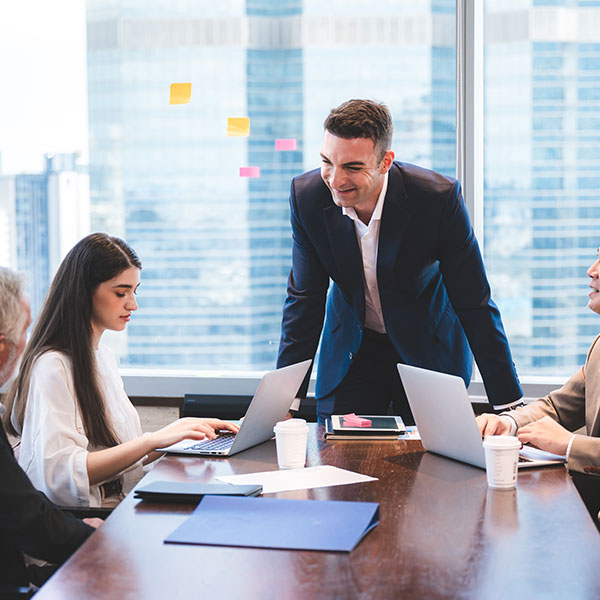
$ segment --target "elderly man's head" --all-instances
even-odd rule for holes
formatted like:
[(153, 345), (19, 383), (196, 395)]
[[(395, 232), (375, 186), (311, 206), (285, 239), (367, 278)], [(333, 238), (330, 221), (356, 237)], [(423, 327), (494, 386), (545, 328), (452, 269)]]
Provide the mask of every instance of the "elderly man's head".
[(0, 387), (11, 377), (20, 356), (25, 348), (27, 330), (31, 322), (30, 305), (24, 289), (24, 280), (23, 276), (4, 267), (0, 267)]

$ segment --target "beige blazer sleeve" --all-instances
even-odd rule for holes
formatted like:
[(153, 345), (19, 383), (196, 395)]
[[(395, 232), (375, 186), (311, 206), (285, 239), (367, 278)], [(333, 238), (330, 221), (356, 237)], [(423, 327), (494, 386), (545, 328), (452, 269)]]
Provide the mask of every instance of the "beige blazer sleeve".
[(588, 435), (577, 435), (573, 441), (567, 467), (572, 470), (600, 475), (600, 439), (599, 435), (600, 421), (598, 415), (600, 408), (599, 395), (600, 391), (600, 337), (599, 335), (591, 346), (584, 366), (579, 370), (559, 389), (552, 392), (546, 397), (509, 413), (519, 428), (548, 415), (571, 432), (585, 426)]

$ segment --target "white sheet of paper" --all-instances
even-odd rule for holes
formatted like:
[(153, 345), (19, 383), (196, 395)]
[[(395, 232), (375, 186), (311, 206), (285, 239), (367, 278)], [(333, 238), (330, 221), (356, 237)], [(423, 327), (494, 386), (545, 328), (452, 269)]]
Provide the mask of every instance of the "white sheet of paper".
[(531, 446), (526, 445), (520, 450), (519, 454), (524, 457), (534, 460), (559, 460), (566, 461), (566, 456), (554, 454)]
[(325, 465), (305, 468), (280, 470), (228, 476), (217, 477), (218, 480), (233, 484), (259, 484), (263, 486), (263, 494), (268, 493), (350, 484), (378, 480), (376, 478), (331, 466)]

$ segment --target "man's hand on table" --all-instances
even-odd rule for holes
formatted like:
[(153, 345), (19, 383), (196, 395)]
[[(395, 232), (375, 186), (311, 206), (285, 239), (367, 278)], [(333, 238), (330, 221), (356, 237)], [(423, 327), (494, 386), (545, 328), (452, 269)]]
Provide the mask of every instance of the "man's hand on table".
[(97, 528), (101, 526), (104, 522), (102, 519), (98, 518), (85, 518), (81, 520), (88, 525), (94, 528)]

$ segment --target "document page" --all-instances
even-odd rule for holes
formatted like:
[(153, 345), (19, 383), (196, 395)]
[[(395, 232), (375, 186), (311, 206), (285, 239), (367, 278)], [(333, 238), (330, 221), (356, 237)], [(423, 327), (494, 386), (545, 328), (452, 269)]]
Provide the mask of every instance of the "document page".
[(375, 478), (332, 466), (325, 465), (305, 468), (272, 471), (238, 475), (217, 477), (218, 480), (233, 484), (259, 484), (263, 486), (263, 494), (295, 490), (342, 485), (378, 480)]

